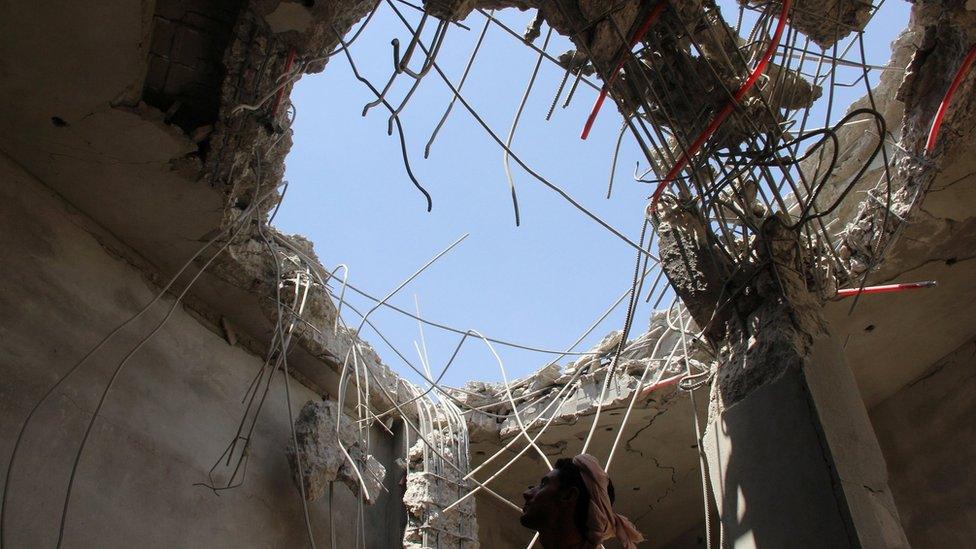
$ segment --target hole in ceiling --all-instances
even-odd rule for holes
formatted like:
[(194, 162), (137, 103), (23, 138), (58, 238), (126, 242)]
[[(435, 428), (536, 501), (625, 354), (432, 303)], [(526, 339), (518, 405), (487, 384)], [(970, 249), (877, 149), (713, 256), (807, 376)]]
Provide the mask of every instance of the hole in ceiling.
[[(383, 8), (348, 49), (358, 72), (379, 90), (392, 81), (385, 98), (392, 110), (379, 102), (363, 116), (364, 107), (378, 97), (354, 75), (344, 54), (333, 57), (324, 73), (302, 77), (290, 96), (296, 107), (294, 146), (287, 159), (287, 178), (294, 183), (275, 223), (284, 231), (303, 234), (322, 245), (326, 268), (342, 263), (351, 266), (350, 282), (381, 295), (460, 234), (471, 233), (471, 238), (389, 301), (414, 315), (416, 295), (421, 317), (464, 328), (474, 326), (487, 336), (547, 349), (560, 349), (627, 289), (634, 272), (633, 249), (572, 207), (510, 159), (514, 190), (509, 190), (498, 147), (432, 68), (414, 94), (410, 77), (391, 78), (390, 39), (409, 44), (411, 36), (397, 17)], [(641, 220), (647, 196), (647, 182), (633, 184), (624, 166), (648, 162), (630, 136), (616, 158), (613, 148), (621, 128), (619, 113), (605, 107), (588, 142), (578, 138), (597, 92), (573, 76), (561, 87), (566, 70), (543, 60), (532, 92), (525, 91), (539, 54), (503, 33), (489, 33), (460, 94), (504, 143), (524, 93), (527, 99), (511, 148), (526, 164), (636, 242), (640, 227), (627, 220)], [(501, 377), (490, 356), (488, 361), (467, 341), (456, 362), (485, 366), (449, 369), (441, 383), (457, 387), (472, 379), (495, 381)], [(456, 87), (479, 33), (452, 32), (452, 43), (441, 51), (436, 61)], [(380, 311), (373, 319), (396, 349), (410, 350), (419, 338), (415, 319), (380, 318)], [(543, 354), (496, 345), (512, 378), (531, 374), (557, 353)], [(864, 94), (863, 86), (825, 91), (809, 112), (823, 124), (837, 123), (845, 109), (827, 110), (827, 98), (846, 104)], [(872, 28), (882, 49), (867, 52), (869, 63), (885, 64), (891, 52), (887, 45), (902, 26), (889, 20)], [(426, 347), (444, 363), (457, 343), (457, 334), (425, 329)], [(619, 307), (573, 349), (577, 352), (590, 348), (625, 320), (624, 307)], [(669, 290), (654, 295), (648, 293), (635, 317), (647, 319), (653, 308), (666, 308), (675, 294)], [(523, 29), (534, 14), (503, 9), (495, 17), (516, 29)], [(379, 352), (401, 375), (425, 384), (396, 358), (400, 353), (387, 348)], [(555, 57), (575, 46), (555, 32), (545, 50)], [(406, 170), (431, 193), (434, 208), (429, 215)], [(611, 154), (618, 168), (611, 198), (604, 183)], [(511, 195), (518, 192), (521, 225), (515, 228)], [(841, 67), (844, 78), (857, 83), (861, 69)], [(419, 71), (426, 55), (418, 49), (408, 66)], [(363, 311), (373, 305), (352, 295), (346, 299)], [(365, 339), (386, 345), (368, 325)], [(516, 79), (520, 85), (497, 86), (504, 79)], [(430, 45), (432, 28), (421, 39)], [(563, 108), (572, 89), (575, 98)], [(314, 0), (298, 0), (310, 8)]]

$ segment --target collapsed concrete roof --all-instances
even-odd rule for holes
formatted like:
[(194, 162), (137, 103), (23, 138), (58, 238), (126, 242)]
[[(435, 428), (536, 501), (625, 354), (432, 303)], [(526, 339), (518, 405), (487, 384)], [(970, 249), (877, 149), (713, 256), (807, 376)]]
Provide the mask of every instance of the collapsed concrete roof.
[[(37, 5), (0, 21), (0, 40), (5, 77), (0, 84), (0, 98), (10, 107), (0, 112), (0, 145), (6, 153), (139, 253), (130, 259), (157, 284), (218, 230), (234, 222), (258, 195), (279, 185), (291, 136), (273, 116), (247, 116), (238, 107), (274, 94), (292, 49), (303, 53), (295, 75), (321, 70), (345, 33), (374, 7), (374, 2), (301, 3), (272, 0), (214, 3), (207, 8), (173, 0), (115, 5)], [(847, 225), (845, 259), (867, 266), (878, 252), (873, 240), (879, 232), (901, 231), (888, 245), (884, 264), (867, 279), (871, 283), (909, 278), (939, 280), (936, 297), (907, 294), (897, 300), (863, 300), (851, 316), (844, 301), (827, 305), (833, 323), (850, 336), (846, 350), (868, 405), (881, 401), (918, 376), (924, 368), (970, 337), (976, 308), (954, 306), (976, 300), (972, 243), (975, 234), (971, 159), (967, 156), (976, 109), (970, 84), (960, 92), (936, 154), (922, 161), (902, 156), (893, 183), (891, 215), (882, 227), (887, 182), (858, 204), (849, 200), (836, 214), (837, 226)], [(695, 525), (700, 513), (696, 478), (697, 458), (683, 393), (663, 392), (642, 396), (616, 469), (633, 489), (622, 509), (666, 542)], [(907, 74), (886, 71), (875, 95), (898, 147), (917, 152), (944, 84), (976, 32), (972, 14), (959, 1), (946, 11), (939, 2), (923, 2), (894, 51), (892, 65), (909, 67)], [(271, 295), (279, 280), (259, 236), (248, 229), (195, 287), (187, 302), (209, 325), (231, 327), (242, 345), (262, 354), (275, 329)], [(337, 307), (321, 287), (312, 296), (310, 326), (299, 330), (293, 360), (295, 373), (321, 394), (335, 394), (343, 356), (355, 344), (364, 345), (350, 329), (321, 330), (334, 324)], [(578, 382), (539, 445), (554, 455), (585, 436), (600, 386), (592, 368)], [(614, 25), (626, 31), (638, 22), (640, 4), (633, 0), (578, 40), (602, 75), (608, 71), (622, 42)], [(620, 368), (605, 402), (607, 418), (597, 425), (597, 444), (610, 447), (624, 406), (634, 395), (638, 373), (658, 359), (635, 352)], [(517, 385), (516, 398), (527, 400), (519, 411), (533, 418), (582, 366), (575, 370), (547, 369)], [(473, 465), (519, 434), (509, 419), (492, 424), (484, 415), (471, 414)], [(374, 351), (364, 357), (384, 388), (369, 395), (382, 410), (412, 397)], [(560, 3), (569, 14), (548, 5), (540, 6), (557, 31), (574, 38), (575, 18), (585, 20), (602, 9), (600, 2)], [(456, 397), (501, 416), (509, 412), (498, 387), (470, 386)], [(533, 8), (532, 2), (431, 2), (429, 12), (463, 19), (475, 6)], [(541, 470), (534, 457), (525, 455), (499, 489), (510, 499)], [(796, 26), (822, 44), (839, 38), (811, 21), (808, 29), (797, 20)], [(312, 247), (300, 238), (275, 235), (314, 261)], [(851, 3), (844, 21), (863, 26), (863, 3)], [(842, 164), (829, 188), (839, 189), (854, 170)], [(479, 499), (479, 514), (507, 513), (489, 499)], [(865, 134), (844, 129), (840, 141), (859, 145)], [(811, 102), (819, 92), (798, 82), (796, 95)], [(860, 189), (869, 189), (882, 173), (878, 167), (865, 175)], [(846, 147), (852, 167), (862, 147)], [(275, 196), (265, 196), (260, 208), (270, 211)], [(917, 115), (902, 118), (906, 105)], [(72, 40), (49, 40), (56, 33)], [(483, 392), (483, 402), (469, 392)], [(646, 334), (630, 345), (648, 341)]]

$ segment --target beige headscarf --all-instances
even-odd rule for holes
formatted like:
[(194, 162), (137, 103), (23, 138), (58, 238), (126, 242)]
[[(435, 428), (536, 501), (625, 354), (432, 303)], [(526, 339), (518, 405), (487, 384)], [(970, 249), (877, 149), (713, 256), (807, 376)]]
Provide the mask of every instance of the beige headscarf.
[(581, 454), (574, 457), (572, 461), (579, 469), (584, 482), (590, 494), (590, 501), (588, 522), (589, 534), (588, 542), (598, 547), (604, 540), (616, 537), (626, 549), (636, 548), (636, 544), (644, 541), (644, 537), (635, 527), (629, 519), (613, 511), (608, 491), (609, 477), (600, 465), (596, 458), (588, 454)]

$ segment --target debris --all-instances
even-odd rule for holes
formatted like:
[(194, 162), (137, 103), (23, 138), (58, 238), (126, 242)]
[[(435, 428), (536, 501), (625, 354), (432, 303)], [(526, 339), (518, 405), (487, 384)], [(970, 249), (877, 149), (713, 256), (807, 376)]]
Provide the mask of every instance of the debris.
[[(306, 499), (313, 502), (326, 494), (330, 482), (337, 481), (343, 482), (355, 493), (361, 495), (360, 477), (338, 446), (342, 444), (360, 471), (368, 493), (364, 499), (367, 504), (372, 504), (382, 488), (382, 483), (386, 473), (384, 466), (371, 455), (366, 453), (363, 441), (359, 439), (354, 420), (337, 413), (337, 403), (327, 400), (320, 402), (310, 401), (305, 404), (296, 420), (295, 427), (299, 450), (297, 454), (294, 446), (290, 441), (286, 450), (294, 481), (304, 485)], [(302, 471), (300, 476), (296, 457), (300, 456)], [(336, 419), (341, 421), (337, 435)]]

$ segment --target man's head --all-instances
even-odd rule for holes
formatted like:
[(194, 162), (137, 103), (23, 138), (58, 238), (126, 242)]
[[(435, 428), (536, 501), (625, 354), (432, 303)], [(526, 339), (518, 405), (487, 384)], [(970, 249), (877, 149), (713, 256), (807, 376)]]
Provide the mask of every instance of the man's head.
[[(523, 526), (537, 531), (554, 528), (569, 524), (573, 525), (583, 539), (587, 539), (590, 495), (579, 468), (569, 458), (561, 458), (555, 464), (554, 469), (543, 477), (538, 485), (530, 487), (523, 494), (524, 501), (523, 512), (520, 521)], [(615, 498), (613, 487), (611, 482), (607, 488), (611, 501)]]

